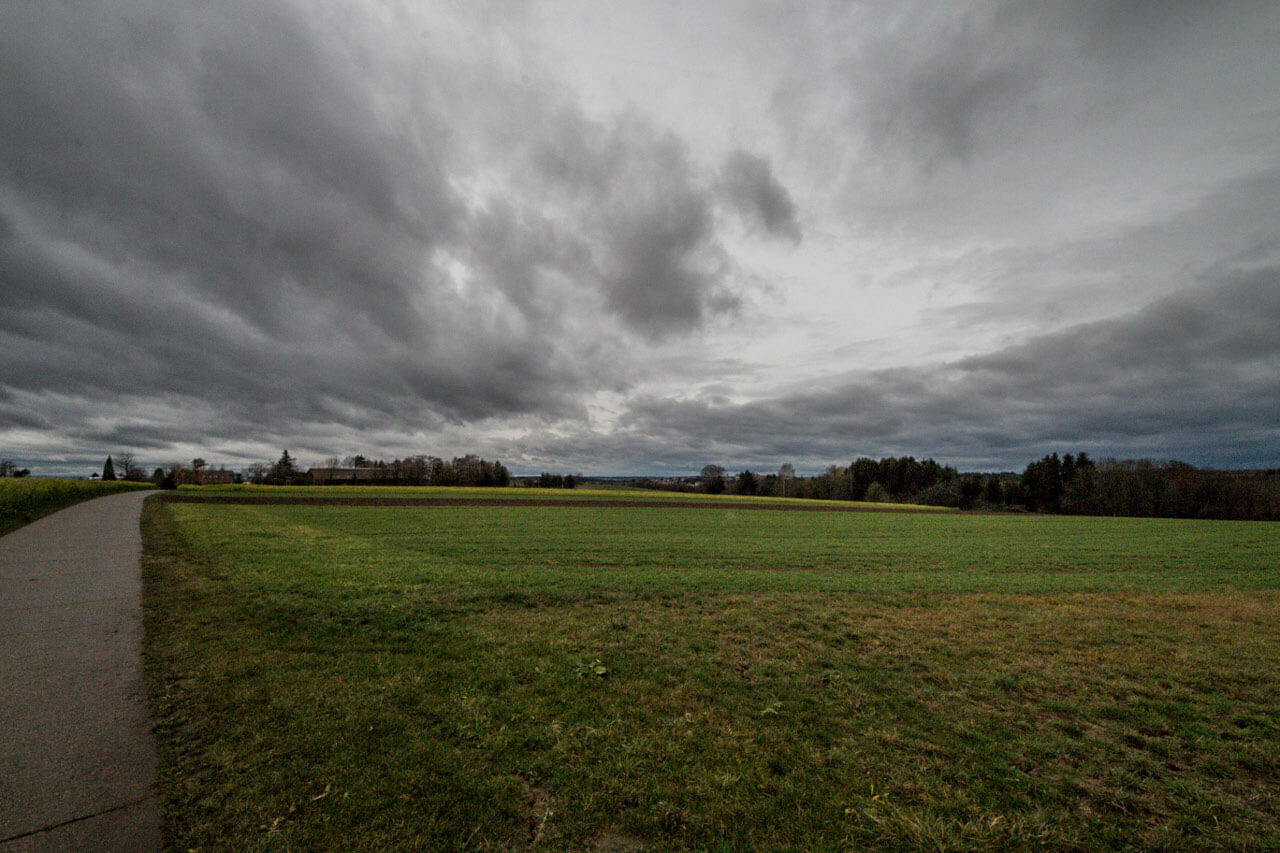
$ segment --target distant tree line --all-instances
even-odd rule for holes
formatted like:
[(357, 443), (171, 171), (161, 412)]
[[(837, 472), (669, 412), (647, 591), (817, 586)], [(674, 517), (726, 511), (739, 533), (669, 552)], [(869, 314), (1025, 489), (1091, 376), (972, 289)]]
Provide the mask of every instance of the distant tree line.
[(931, 459), (919, 460), (909, 456), (879, 459), (859, 458), (847, 466), (831, 465), (824, 473), (811, 477), (798, 476), (790, 463), (783, 464), (776, 473), (759, 473), (747, 469), (733, 476), (719, 465), (706, 465), (699, 477), (653, 478), (639, 480), (634, 485), (662, 490), (775, 497), (788, 497), (835, 500), (912, 502), (954, 506), (959, 499), (958, 472)]
[(19, 468), (17, 464), (13, 461), (8, 459), (0, 459), (0, 478), (18, 478), (30, 476), (30, 468)]
[(449, 460), (427, 455), (416, 455), (390, 461), (356, 455), (340, 460), (333, 458), (312, 471), (321, 476), (313, 478), (310, 471), (301, 469), (286, 449), (274, 464), (259, 463), (248, 467), (249, 478), (252, 483), (275, 485), (302, 485), (314, 482), (335, 483), (341, 482), (376, 485), (489, 486), (500, 487), (510, 485), (511, 477), (507, 468), (497, 461), (490, 462), (472, 453)]
[(936, 505), (950, 503), (948, 488), (958, 477), (956, 469), (941, 464), (932, 459), (918, 460), (911, 456), (876, 459), (860, 457), (847, 466), (831, 465), (821, 474), (811, 477), (799, 477), (789, 463), (781, 466), (778, 473), (760, 476), (749, 470), (739, 473), (731, 485), (734, 493), (766, 496), (855, 501), (927, 503)]
[(1199, 469), (1182, 461), (1156, 462), (1149, 460), (1106, 460), (1096, 464), (1084, 453), (1059, 456), (1055, 452), (1029, 464), (1019, 479), (1004, 489), (1003, 505), (1044, 512), (1089, 515), (1252, 520), (1280, 520), (1280, 470), (1230, 471)]
[(847, 466), (832, 465), (820, 475), (799, 478), (790, 465), (783, 465), (776, 474), (760, 474), (747, 469), (733, 476), (717, 465), (704, 466), (699, 477), (644, 480), (636, 485), (677, 491), (879, 502), (896, 502), (973, 509), (1095, 515), (1257, 520), (1280, 520), (1280, 470), (1254, 471), (1202, 470), (1183, 462), (1154, 462), (1150, 460), (1094, 461), (1084, 452), (1073, 455), (1052, 453), (1027, 465), (1023, 473), (964, 473), (930, 459), (918, 460), (913, 457), (859, 458)]
[(196, 456), (189, 465), (181, 463), (172, 463), (168, 468), (156, 467), (150, 476), (151, 481), (163, 489), (172, 489), (182, 485), (199, 485), (241, 483), (245, 481), (242, 475), (222, 467), (216, 470), (211, 468), (205, 459)]
[(578, 480), (573, 474), (565, 475), (553, 474), (546, 472), (542, 472), (536, 481), (533, 481), (532, 485), (542, 488), (555, 488), (574, 489), (577, 485)]
[(100, 479), (104, 481), (111, 481), (122, 480), (134, 482), (147, 482), (149, 478), (145, 469), (136, 464), (136, 456), (130, 451), (124, 451), (117, 454), (118, 464), (110, 454), (104, 464)]

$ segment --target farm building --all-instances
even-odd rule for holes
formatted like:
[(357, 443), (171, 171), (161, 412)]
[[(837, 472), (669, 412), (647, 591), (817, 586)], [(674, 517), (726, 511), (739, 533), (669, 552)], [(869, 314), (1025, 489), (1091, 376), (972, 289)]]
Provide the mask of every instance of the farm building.
[(320, 467), (308, 469), (308, 475), (314, 485), (336, 485), (369, 484), (377, 482), (382, 473), (378, 468), (366, 467), (357, 468), (351, 467)]
[(216, 470), (204, 468), (193, 472), (193, 478), (195, 483), (202, 485), (218, 485), (231, 484), (235, 482), (235, 473), (224, 468), (216, 469)]

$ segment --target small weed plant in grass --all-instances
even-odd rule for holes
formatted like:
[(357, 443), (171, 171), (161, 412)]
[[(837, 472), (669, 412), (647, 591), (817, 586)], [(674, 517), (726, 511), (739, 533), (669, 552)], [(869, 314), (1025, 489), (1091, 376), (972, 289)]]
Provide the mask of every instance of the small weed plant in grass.
[(153, 488), (150, 484), (143, 484), (121, 481), (108, 482), (54, 478), (23, 477), (19, 478), (0, 478), (0, 536), (48, 514), (82, 501), (110, 494), (137, 489)]
[(875, 513), (736, 512), (732, 509), (603, 507), (325, 507), (164, 504), (152, 501), (144, 514), (148, 673), (158, 720), (166, 830), (176, 850), (918, 850), (1273, 849), (1280, 844), (1280, 526), (1254, 523)]

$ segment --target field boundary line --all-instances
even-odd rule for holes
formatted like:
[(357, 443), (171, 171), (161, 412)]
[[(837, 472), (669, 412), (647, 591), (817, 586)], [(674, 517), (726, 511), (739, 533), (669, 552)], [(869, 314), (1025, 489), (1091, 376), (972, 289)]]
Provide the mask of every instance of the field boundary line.
[(793, 505), (714, 501), (573, 499), (529, 498), (486, 498), (339, 496), (265, 496), (164, 494), (159, 496), (160, 501), (174, 503), (253, 505), (389, 507), (440, 506), (634, 508), (703, 509), (765, 511), (771, 510), (808, 512), (869, 513), (886, 512), (897, 513), (954, 514), (953, 510), (941, 507), (911, 507), (889, 504), (878, 507), (799, 504)]

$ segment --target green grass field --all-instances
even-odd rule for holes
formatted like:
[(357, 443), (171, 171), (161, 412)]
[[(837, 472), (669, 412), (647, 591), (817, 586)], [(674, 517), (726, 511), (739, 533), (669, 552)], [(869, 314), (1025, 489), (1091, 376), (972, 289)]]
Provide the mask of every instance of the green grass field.
[(118, 492), (142, 488), (152, 488), (151, 484), (143, 484), (120, 481), (108, 482), (51, 478), (24, 477), (20, 478), (0, 478), (0, 536), (5, 534), (48, 514), (82, 501)]
[(574, 489), (552, 489), (520, 487), (354, 486), (270, 486), (247, 484), (208, 486), (184, 486), (178, 491), (185, 495), (253, 497), (257, 498), (288, 497), (372, 498), (389, 497), (468, 499), (518, 499), (532, 501), (596, 501), (600, 500), (703, 504), (735, 502), (751, 506), (808, 506), (835, 509), (918, 509), (936, 512), (954, 512), (948, 508), (915, 505), (746, 496), (722, 494), (686, 493), (587, 484)]
[(1280, 526), (1271, 524), (955, 514), (823, 513), (636, 507), (324, 507), (163, 504), (151, 501), (145, 515), (148, 672), (158, 718), (167, 831), (175, 849), (276, 850), (625, 850), (1276, 849), (1280, 837)]

